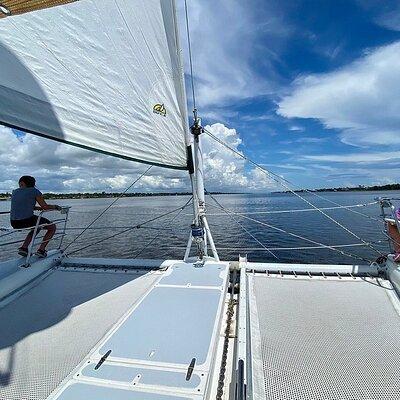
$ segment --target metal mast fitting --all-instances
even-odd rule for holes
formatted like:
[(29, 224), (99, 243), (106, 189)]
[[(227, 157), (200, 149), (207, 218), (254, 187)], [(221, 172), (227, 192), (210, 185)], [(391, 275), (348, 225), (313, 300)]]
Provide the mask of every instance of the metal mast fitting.
[[(193, 195), (193, 200), (195, 204), (195, 218), (191, 228), (191, 232), (185, 255), (185, 261), (189, 258), (190, 251), (192, 243), (195, 242), (197, 249), (197, 255), (200, 261), (204, 256), (208, 256), (208, 242), (214, 259), (219, 260), (219, 259), (206, 217), (204, 181), (203, 168), (203, 157), (200, 136), (204, 131), (200, 118), (198, 118), (196, 109), (193, 110), (194, 118), (194, 122), (190, 129), (194, 139), (193, 147), (194, 157), (194, 172), (191, 176)], [(194, 175), (194, 181), (192, 176), (192, 175)]]

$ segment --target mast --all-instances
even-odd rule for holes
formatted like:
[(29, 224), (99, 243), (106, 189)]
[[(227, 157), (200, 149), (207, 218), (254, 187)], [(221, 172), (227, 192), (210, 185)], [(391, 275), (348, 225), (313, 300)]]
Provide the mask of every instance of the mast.
[(203, 156), (200, 136), (204, 131), (204, 130), (201, 124), (201, 119), (198, 117), (196, 108), (193, 110), (194, 122), (190, 129), (193, 136), (193, 149), (194, 157), (193, 168), (189, 168), (189, 172), (192, 185), (194, 209), (194, 220), (185, 255), (185, 260), (187, 260), (189, 256), (192, 243), (195, 242), (197, 249), (197, 255), (200, 260), (208, 256), (208, 248), (207, 243), (209, 243), (213, 258), (217, 261), (219, 261), (219, 257), (215, 245), (208, 223), (206, 216), (206, 207), (205, 200), (204, 179)]

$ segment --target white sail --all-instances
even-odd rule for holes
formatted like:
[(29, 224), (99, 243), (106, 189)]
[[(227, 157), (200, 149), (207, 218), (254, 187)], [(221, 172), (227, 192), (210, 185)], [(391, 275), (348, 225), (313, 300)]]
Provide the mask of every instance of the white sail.
[[(176, 23), (175, 2), (171, 0), (81, 0), (76, 2), (60, 1), (33, 1), (25, 3), (39, 3), (38, 7), (33, 7), (13, 13), (13, 3), (21, 5), (20, 1), (1, 1), (0, 17), (0, 123), (46, 137), (128, 159), (174, 168), (187, 168), (186, 144), (187, 124), (186, 102)], [(38, 9), (42, 5), (55, 7)]]

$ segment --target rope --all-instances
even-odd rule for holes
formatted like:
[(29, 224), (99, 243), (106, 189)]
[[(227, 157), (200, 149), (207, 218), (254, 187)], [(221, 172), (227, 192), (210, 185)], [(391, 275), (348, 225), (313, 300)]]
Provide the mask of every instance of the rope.
[[(295, 237), (316, 245), (339, 252), (341, 254), (352, 258), (359, 259), (363, 261), (370, 262), (370, 260), (364, 258), (359, 256), (354, 255), (350, 253), (346, 253), (329, 245), (324, 244), (293, 233), (283, 229), (261, 221), (255, 219), (244, 215), (239, 215), (232, 211), (226, 209), (226, 211), (233, 214), (238, 216), (238, 217), (246, 219), (254, 222), (261, 225), (266, 226), (270, 228), (293, 237)], [(211, 207), (216, 207), (216, 206), (211, 205)], [(221, 209), (224, 210), (224, 208)]]
[(172, 210), (163, 214), (158, 216), (131, 227), (107, 237), (99, 240), (99, 241), (92, 243), (80, 248), (68, 253), (67, 255), (70, 255), (90, 247), (103, 242), (112, 238), (116, 237), (120, 235), (128, 232), (132, 230), (141, 228), (143, 224), (144, 225), (164, 217), (173, 213), (177, 211), (181, 210), (185, 208), (185, 206), (184, 206)]
[[(233, 221), (243, 230), (252, 238), (259, 244), (275, 258), (279, 260), (279, 257), (277, 256), (261, 242), (249, 231), (241, 224), (233, 216), (226, 212), (226, 215), (230, 216)], [(222, 208), (224, 208), (223, 207), (213, 195), (211, 194), (206, 190), (206, 193), (212, 198), (214, 202)]]
[(184, 1), (185, 9), (185, 15), (186, 23), (187, 37), (189, 56), (190, 71), (191, 81), (192, 94), (193, 102), (193, 109), (196, 110), (196, 104), (195, 87), (194, 82), (193, 63), (192, 59), (191, 42), (189, 24), (188, 8), (187, 4), (187, 0)]
[[(288, 190), (294, 195), (304, 201), (314, 209), (318, 211), (327, 218), (347, 232), (351, 235), (359, 240), (369, 247), (374, 251), (380, 255), (384, 254), (359, 236), (346, 227), (338, 221), (333, 218), (296, 192), (287, 185), (281, 182), (286, 180), (260, 166), (260, 165), (242, 154), (238, 151), (232, 148), (224, 142), (207, 130), (205, 128), (205, 132), (211, 137), (219, 143), (227, 148), (239, 156), (246, 161), (250, 163), (265, 174), (268, 177), (284, 187)], [(273, 176), (280, 177), (277, 179)], [(287, 182), (291, 184), (288, 180)]]
[(227, 366), (228, 357), (229, 343), (231, 336), (231, 328), (232, 322), (235, 312), (234, 308), (237, 302), (234, 298), (234, 282), (231, 286), (231, 292), (226, 313), (227, 316), (226, 321), (226, 325), (224, 333), (223, 351), (222, 356), (220, 368), (219, 375), (217, 390), (216, 400), (222, 400), (224, 392), (223, 393)]
[(65, 247), (64, 251), (65, 251), (80, 237), (103, 215), (130, 189), (143, 177), (147, 174), (152, 167), (153, 166), (150, 166), (139, 177), (133, 181), (131, 185), (130, 185), (116, 198), (95, 218), (89, 223), (85, 229), (81, 232)]

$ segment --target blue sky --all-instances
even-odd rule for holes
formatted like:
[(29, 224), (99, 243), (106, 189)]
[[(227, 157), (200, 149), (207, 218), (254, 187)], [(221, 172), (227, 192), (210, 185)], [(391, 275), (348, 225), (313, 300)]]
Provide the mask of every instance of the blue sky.
[[(188, 0), (198, 109), (203, 121), (214, 134), (265, 167), (291, 181), (297, 186), (311, 188), (380, 184), (400, 182), (400, 2), (391, 0), (279, 0), (249, 0), (245, 1), (223, 0)], [(142, 165), (115, 159), (29, 135), (16, 137), (8, 128), (0, 127), (0, 191), (11, 190), (20, 174), (34, 173), (42, 189), (50, 191), (118, 191), (126, 187), (144, 169)], [(209, 190), (256, 191), (282, 189), (205, 136), (204, 147), (206, 184)], [(149, 176), (138, 184), (138, 191), (190, 190), (187, 173), (154, 168)], [(183, 0), (177, 0), (186, 71), (189, 71), (183, 4)], [(187, 75), (188, 103), (191, 110), (191, 92)]]
[(400, 5), (399, 1), (329, 1), (274, 1), (251, 1), (244, 2), (222, 1), (218, 2), (204, 1), (190, 2), (194, 64), (199, 107), (207, 123), (222, 122), (225, 126), (236, 129), (243, 141), (239, 148), (248, 156), (301, 186), (318, 187), (398, 182), (400, 151), (399, 107), (400, 71)]

